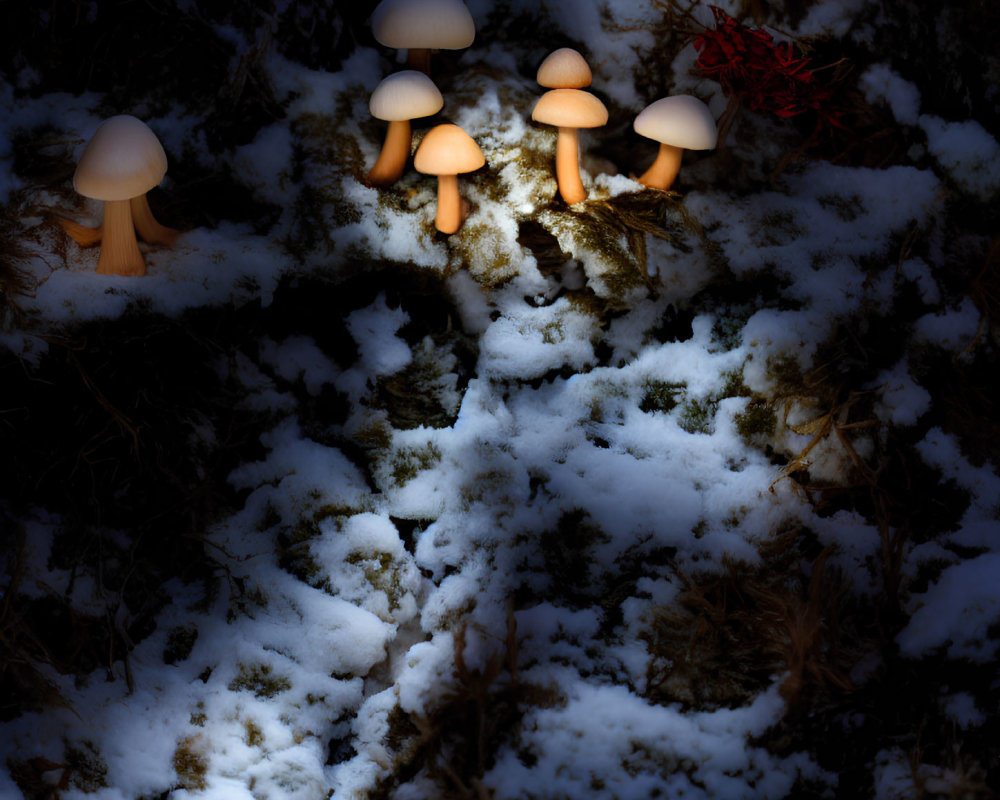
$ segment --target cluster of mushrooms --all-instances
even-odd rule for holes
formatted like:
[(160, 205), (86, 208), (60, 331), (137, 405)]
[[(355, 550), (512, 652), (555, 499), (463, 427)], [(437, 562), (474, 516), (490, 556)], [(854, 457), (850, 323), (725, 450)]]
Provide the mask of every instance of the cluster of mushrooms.
[[(374, 90), (369, 105), (372, 116), (389, 123), (382, 151), (366, 178), (369, 185), (379, 187), (391, 186), (403, 174), (411, 147), (411, 120), (436, 114), (443, 106), (443, 97), (429, 76), (431, 52), (442, 49), (462, 49), (471, 45), (475, 35), (474, 21), (462, 0), (383, 0), (372, 14), (372, 31), (379, 44), (407, 51), (407, 69), (388, 76)], [(540, 97), (531, 113), (532, 120), (558, 128), (555, 169), (559, 194), (568, 205), (584, 201), (587, 195), (579, 173), (578, 129), (605, 126), (609, 111), (597, 97), (584, 89), (592, 82), (592, 73), (582, 54), (570, 48), (561, 48), (548, 55), (537, 70), (537, 83), (550, 90)], [(714, 149), (717, 137), (716, 123), (705, 103), (690, 95), (665, 96), (644, 109), (634, 120), (634, 131), (661, 144), (655, 161), (637, 180), (646, 187), (667, 190), (679, 172), (683, 150)], [(478, 145), (464, 130), (453, 124), (440, 124), (427, 132), (414, 153), (414, 167), (418, 172), (438, 176), (437, 230), (447, 234), (457, 232), (462, 222), (462, 206), (456, 176), (479, 169), (486, 161)]]
[[(151, 244), (172, 245), (179, 232), (158, 223), (150, 210), (145, 194), (162, 181), (168, 165), (163, 148), (151, 129), (134, 116), (120, 115), (104, 121), (86, 147), (73, 177), (74, 189), (83, 196), (104, 201), (103, 223), (95, 229), (63, 217), (61, 225), (81, 247), (101, 244), (97, 273), (142, 276), (147, 272), (136, 236)], [(474, 20), (462, 0), (382, 0), (370, 18), (374, 37), (381, 45), (406, 51), (408, 68), (385, 77), (369, 98), (372, 116), (389, 123), (383, 147), (366, 180), (370, 186), (388, 187), (401, 178), (410, 155), (412, 137), (411, 120), (435, 115), (443, 106), (443, 97), (429, 76), (431, 54), (442, 49), (465, 49), (475, 38)], [(580, 177), (578, 129), (604, 126), (608, 120), (608, 110), (596, 96), (584, 90), (592, 81), (592, 72), (581, 54), (571, 48), (560, 48), (546, 57), (538, 69), (537, 82), (549, 90), (539, 98), (531, 114), (533, 120), (558, 128), (555, 170), (559, 194), (568, 205), (583, 202), (587, 196)], [(656, 160), (637, 181), (650, 188), (669, 189), (679, 170), (684, 149), (707, 150), (716, 146), (716, 124), (706, 105), (691, 95), (663, 97), (643, 110), (632, 123), (637, 133), (661, 143)], [(486, 160), (478, 144), (456, 124), (440, 124), (427, 131), (412, 158), (415, 170), (438, 177), (437, 229), (446, 235), (457, 232), (465, 214), (456, 176), (480, 169)]]

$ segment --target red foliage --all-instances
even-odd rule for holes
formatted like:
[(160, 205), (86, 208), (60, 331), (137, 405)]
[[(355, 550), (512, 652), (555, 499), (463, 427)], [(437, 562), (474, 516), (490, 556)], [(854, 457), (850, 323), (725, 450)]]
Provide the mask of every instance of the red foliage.
[(695, 38), (693, 44), (700, 54), (694, 66), (700, 74), (718, 80), (726, 97), (746, 102), (750, 109), (786, 118), (812, 110), (818, 112), (822, 120), (836, 125), (838, 114), (826, 106), (833, 92), (815, 80), (813, 72), (807, 68), (810, 62), (808, 58), (796, 58), (791, 43), (774, 43), (770, 34), (762, 29), (751, 29), (736, 21), (719, 8), (711, 6), (715, 19), (715, 28), (706, 31)]

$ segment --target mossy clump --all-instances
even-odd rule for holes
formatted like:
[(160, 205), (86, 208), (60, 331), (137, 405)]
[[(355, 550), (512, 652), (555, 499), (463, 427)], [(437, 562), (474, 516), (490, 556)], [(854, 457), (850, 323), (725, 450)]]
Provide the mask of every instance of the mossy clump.
[(185, 738), (178, 742), (173, 757), (173, 765), (178, 777), (180, 786), (189, 791), (202, 791), (207, 788), (207, 775), (209, 763), (208, 757), (203, 750), (202, 737), (199, 733)]
[(392, 458), (390, 473), (395, 486), (401, 487), (417, 476), (420, 472), (431, 468), (441, 461), (442, 454), (439, 448), (433, 443), (429, 443), (421, 447), (402, 447), (396, 450)]
[(738, 432), (743, 440), (749, 445), (753, 439), (770, 437), (774, 434), (777, 422), (777, 416), (771, 404), (762, 398), (753, 398), (748, 403), (744, 411), (736, 414), (734, 418)]
[(678, 398), (683, 395), (686, 388), (684, 383), (667, 382), (651, 379), (646, 382), (639, 406), (640, 410), (646, 413), (667, 413), (673, 410), (680, 402)]
[(302, 519), (295, 525), (282, 530), (277, 534), (276, 551), (279, 566), (293, 576), (315, 588), (325, 588), (328, 584), (328, 579), (310, 549), (310, 542), (322, 536), (320, 529), (315, 519)]
[(239, 667), (239, 675), (230, 682), (227, 688), (231, 691), (252, 691), (256, 697), (269, 699), (291, 688), (291, 682), (287, 677), (274, 673), (272, 666), (265, 664), (246, 665), (241, 663)]
[(391, 554), (384, 552), (362, 552), (356, 551), (349, 554), (345, 560), (349, 564), (356, 566), (362, 569), (365, 579), (375, 590), (383, 592), (386, 596), (390, 613), (398, 610), (406, 590), (402, 587), (400, 577), (400, 567)]
[(691, 399), (682, 407), (678, 424), (685, 431), (692, 434), (712, 434), (714, 427), (714, 417), (717, 404), (708, 400), (702, 401), (695, 399)]

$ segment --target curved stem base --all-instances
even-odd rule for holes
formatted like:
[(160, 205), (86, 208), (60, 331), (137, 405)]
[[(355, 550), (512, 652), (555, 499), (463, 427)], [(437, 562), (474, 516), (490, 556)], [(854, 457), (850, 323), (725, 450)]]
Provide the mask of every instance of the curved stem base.
[(161, 224), (155, 219), (149, 206), (146, 193), (130, 199), (130, 208), (135, 229), (139, 237), (148, 243), (169, 246), (174, 244), (180, 232)]
[(371, 186), (384, 187), (395, 183), (402, 175), (410, 153), (411, 139), (411, 123), (407, 120), (400, 121), (390, 121), (388, 127), (382, 149), (378, 158), (367, 176), (367, 181)]
[(651, 166), (638, 178), (638, 182), (648, 187), (664, 190), (669, 189), (680, 170), (683, 151), (683, 148), (665, 144), (661, 144), (656, 158)]

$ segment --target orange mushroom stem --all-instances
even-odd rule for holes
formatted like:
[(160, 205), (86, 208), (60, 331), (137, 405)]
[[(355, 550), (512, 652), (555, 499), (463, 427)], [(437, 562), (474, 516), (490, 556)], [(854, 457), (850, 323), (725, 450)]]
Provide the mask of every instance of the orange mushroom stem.
[(175, 243), (180, 231), (163, 225), (156, 220), (149, 206), (146, 193), (130, 199), (130, 210), (135, 229), (139, 237), (147, 243), (167, 246), (171, 246)]
[(142, 276), (146, 274), (146, 267), (137, 243), (130, 200), (117, 200), (104, 202), (104, 216), (101, 228), (101, 249), (98, 260), (97, 272), (101, 274), (113, 274), (129, 276)]
[(438, 198), (436, 218), (436, 228), (443, 233), (450, 234), (457, 232), (462, 224), (462, 202), (459, 191), (457, 175), (438, 175)]
[(569, 205), (581, 202), (586, 199), (587, 194), (582, 182), (579, 170), (579, 152), (578, 129), (569, 127), (559, 127), (558, 132), (556, 150), (556, 175), (559, 192), (565, 202)]
[(678, 175), (681, 165), (684, 148), (664, 143), (661, 143), (656, 157), (653, 163), (638, 179), (639, 183), (651, 188), (664, 190), (669, 189)]
[(403, 174), (407, 160), (410, 154), (412, 132), (410, 120), (390, 120), (388, 126), (385, 139), (380, 154), (368, 175), (368, 183), (373, 186), (388, 186), (396, 182)]

